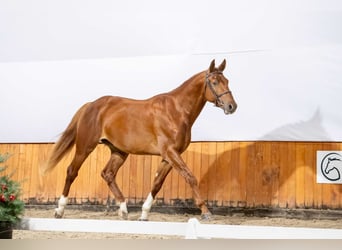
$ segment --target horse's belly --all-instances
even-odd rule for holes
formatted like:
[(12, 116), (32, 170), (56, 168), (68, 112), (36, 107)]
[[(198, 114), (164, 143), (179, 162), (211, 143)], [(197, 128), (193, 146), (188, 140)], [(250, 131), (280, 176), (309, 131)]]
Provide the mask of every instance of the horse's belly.
[(157, 143), (153, 138), (153, 136), (150, 136), (145, 133), (130, 133), (127, 131), (121, 133), (117, 133), (113, 136), (105, 135), (101, 138), (103, 138), (107, 140), (114, 146), (120, 150), (127, 153), (136, 154), (146, 154), (159, 155), (160, 151), (157, 145)]
[(159, 152), (158, 148), (153, 145), (149, 144), (140, 144), (135, 145), (129, 144), (131, 145), (120, 145), (118, 148), (123, 151), (127, 153), (134, 154), (139, 154), (156, 155), (160, 155), (160, 150)]
[(151, 141), (142, 140), (136, 139), (134, 141), (134, 139), (130, 141), (125, 143), (122, 145), (124, 149), (125, 152), (135, 154), (146, 154), (159, 155), (160, 153), (157, 146), (155, 142)]

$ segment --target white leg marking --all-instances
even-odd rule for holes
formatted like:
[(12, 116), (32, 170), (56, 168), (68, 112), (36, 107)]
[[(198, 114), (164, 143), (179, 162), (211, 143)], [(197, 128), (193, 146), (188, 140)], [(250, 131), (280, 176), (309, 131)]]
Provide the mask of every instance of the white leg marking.
[(126, 202), (122, 202), (121, 201), (120, 206), (118, 213), (121, 218), (126, 219), (127, 219), (128, 215), (128, 212)]
[(55, 216), (56, 218), (60, 218), (63, 217), (65, 206), (67, 205), (68, 201), (68, 197), (65, 197), (62, 195), (59, 200), (58, 203), (58, 208), (55, 209)]
[(140, 218), (138, 219), (141, 220), (147, 220), (148, 218), (148, 214), (152, 206), (154, 200), (150, 192), (142, 207), (142, 213)]

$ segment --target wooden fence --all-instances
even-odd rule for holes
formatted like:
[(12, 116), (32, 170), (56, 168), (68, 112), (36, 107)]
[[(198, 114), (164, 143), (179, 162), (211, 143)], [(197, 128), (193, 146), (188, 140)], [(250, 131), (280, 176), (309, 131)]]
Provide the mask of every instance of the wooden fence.
[[(342, 143), (296, 142), (193, 142), (183, 155), (185, 161), (198, 179), (201, 192), (210, 205), (233, 207), (319, 208), (342, 209), (342, 185), (334, 184), (316, 184), (316, 150), (342, 150)], [(23, 197), (26, 202), (33, 201), (40, 203), (54, 202), (61, 194), (64, 184), (66, 168), (71, 160), (71, 155), (65, 158), (49, 175), (42, 177), (39, 173), (39, 167), (43, 164), (54, 144), (0, 144), (0, 153), (10, 152), (13, 156), (7, 160), (8, 171), (15, 169), (14, 178), (22, 181)], [(113, 198), (100, 174), (109, 157), (109, 150), (103, 145), (99, 145), (86, 161), (80, 171), (78, 176), (71, 189), (69, 196), (74, 203), (92, 202), (106, 205), (108, 198)], [(150, 191), (154, 175), (161, 158), (154, 156), (141, 156), (131, 155), (120, 170), (117, 177), (118, 184), (131, 204), (140, 204)], [(187, 202), (192, 200), (192, 193), (189, 187), (176, 171), (172, 171), (167, 178), (157, 198), (164, 204), (173, 205), (178, 202)]]

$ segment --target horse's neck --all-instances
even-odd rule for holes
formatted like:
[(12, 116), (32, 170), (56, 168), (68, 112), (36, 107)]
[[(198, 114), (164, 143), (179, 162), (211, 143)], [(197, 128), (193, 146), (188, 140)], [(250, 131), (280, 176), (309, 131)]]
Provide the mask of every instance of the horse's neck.
[(205, 72), (202, 72), (195, 75), (181, 85), (176, 89), (169, 93), (175, 97), (183, 111), (187, 114), (189, 118), (189, 122), (192, 124), (196, 119), (202, 110), (206, 102), (205, 95)]

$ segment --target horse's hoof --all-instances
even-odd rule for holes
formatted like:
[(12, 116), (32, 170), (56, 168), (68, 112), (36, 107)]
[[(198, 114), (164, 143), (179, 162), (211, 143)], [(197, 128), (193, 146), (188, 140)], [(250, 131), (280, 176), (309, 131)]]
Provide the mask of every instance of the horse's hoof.
[(62, 218), (63, 216), (63, 214), (58, 213), (57, 208), (55, 211), (54, 217), (58, 219)]
[(128, 220), (128, 213), (123, 213), (121, 217), (123, 220)]
[(148, 219), (146, 218), (139, 218), (138, 221), (148, 221)]
[(119, 217), (123, 220), (128, 220), (128, 213), (126, 212), (122, 212), (120, 209), (118, 212)]
[(207, 221), (211, 220), (211, 213), (205, 213), (201, 215), (201, 220), (203, 221)]

